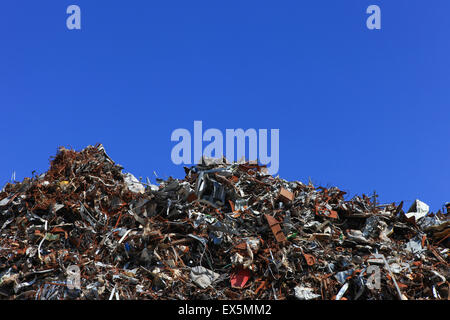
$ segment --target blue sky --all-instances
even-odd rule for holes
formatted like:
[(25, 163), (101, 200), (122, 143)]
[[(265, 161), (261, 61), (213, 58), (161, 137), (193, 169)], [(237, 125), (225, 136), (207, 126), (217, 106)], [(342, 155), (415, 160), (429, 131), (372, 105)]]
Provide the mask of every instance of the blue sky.
[[(1, 135), (0, 184), (7, 182), (14, 170), (18, 180), (31, 175), (31, 171), (45, 172), (59, 145), (80, 149), (101, 141), (111, 157), (135, 175), (153, 178), (153, 170), (161, 177), (184, 177), (184, 169), (171, 163), (170, 152), (175, 143), (170, 141), (170, 134), (177, 128), (193, 129), (193, 120), (203, 120), (203, 128), (253, 128), (280, 129), (280, 176), (290, 180), (313, 181), (321, 185), (336, 185), (352, 195), (377, 191), (382, 202), (421, 199), (435, 211), (450, 199), (449, 141), (450, 131), (450, 25), (448, 0), (383, 0), (240, 1), (182, 0), (154, 1), (147, 0), (117, 1), (96, 0), (20, 1), (4, 0), (0, 12), (0, 125)], [(73, 3), (81, 7), (82, 29), (69, 31), (66, 27), (66, 8)], [(382, 30), (368, 30), (366, 8), (372, 4), (381, 6)]]

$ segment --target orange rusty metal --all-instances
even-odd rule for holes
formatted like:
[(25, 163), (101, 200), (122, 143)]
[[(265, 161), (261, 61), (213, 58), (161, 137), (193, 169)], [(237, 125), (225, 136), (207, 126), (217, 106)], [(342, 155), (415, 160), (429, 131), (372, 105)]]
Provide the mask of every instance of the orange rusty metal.
[(272, 231), (275, 237), (278, 242), (282, 243), (286, 241), (286, 238), (282, 230), (281, 229), (280, 222), (273, 217), (268, 214), (265, 214), (265, 216)]
[(260, 290), (265, 289), (267, 285), (267, 281), (261, 281), (261, 283), (257, 288), (255, 291), (256, 296)]
[(187, 202), (189, 202), (190, 203), (196, 200), (197, 200), (197, 195), (195, 193), (191, 193), (188, 195)]
[(320, 206), (321, 205), (315, 205), (315, 214), (319, 216), (329, 217), (330, 218), (337, 219), (339, 218), (338, 213), (334, 210), (329, 210)]
[(232, 211), (233, 213), (237, 212), (235, 210), (235, 206), (233, 202), (234, 201), (228, 200)]
[(292, 202), (294, 199), (294, 194), (286, 189), (282, 188), (281, 187), (279, 194), (280, 200), (282, 200), (284, 202)]
[(241, 242), (243, 243), (240, 243), (234, 247), (235, 249), (242, 250), (246, 250), (247, 248), (246, 242)]
[(315, 264), (316, 262), (316, 260), (314, 256), (310, 254), (303, 254), (304, 257), (308, 265), (311, 266)]
[(239, 180), (239, 178), (233, 175), (231, 178), (231, 181), (235, 183), (237, 183)]

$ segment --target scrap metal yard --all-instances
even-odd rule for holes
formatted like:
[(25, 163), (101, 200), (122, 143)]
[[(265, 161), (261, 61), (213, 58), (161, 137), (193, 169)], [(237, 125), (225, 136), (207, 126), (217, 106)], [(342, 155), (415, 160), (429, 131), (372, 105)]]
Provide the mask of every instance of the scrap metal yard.
[(449, 298), (449, 243), (450, 225), (447, 212), (430, 213), (425, 202), (416, 200), (410, 208), (403, 207), (403, 203), (378, 204), (375, 197), (363, 195), (346, 200), (345, 192), (336, 187), (326, 188), (296, 181), (289, 181), (267, 174), (266, 168), (255, 163), (227, 163), (225, 159), (204, 159), (202, 163), (185, 169), (185, 179), (159, 179), (157, 185), (142, 181), (127, 173), (108, 156), (101, 144), (78, 151), (60, 148), (46, 173), (27, 178), (20, 182), (7, 183), (0, 192), (0, 299), (23, 299), (42, 300), (65, 299), (97, 299), (108, 300), (150, 299), (179, 300), (189, 299), (242, 300), (324, 299), (329, 300), (445, 300)]

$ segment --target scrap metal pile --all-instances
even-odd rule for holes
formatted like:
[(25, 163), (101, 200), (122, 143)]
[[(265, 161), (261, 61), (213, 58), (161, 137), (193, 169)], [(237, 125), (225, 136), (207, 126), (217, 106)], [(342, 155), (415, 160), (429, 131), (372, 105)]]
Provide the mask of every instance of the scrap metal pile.
[(95, 145), (78, 152), (61, 148), (53, 160), (47, 173), (19, 182), (6, 184), (0, 193), (0, 299), (324, 299), (449, 299), (449, 243), (450, 225), (447, 213), (430, 214), (426, 204), (417, 200), (407, 213), (402, 210), (402, 204), (377, 205), (375, 199), (364, 196), (344, 200), (345, 193), (337, 188), (319, 188), (296, 181), (290, 182), (266, 174), (263, 167), (252, 163), (207, 162), (187, 169), (185, 179), (158, 180), (158, 186), (138, 181), (133, 175), (124, 173), (107, 155), (102, 145)]

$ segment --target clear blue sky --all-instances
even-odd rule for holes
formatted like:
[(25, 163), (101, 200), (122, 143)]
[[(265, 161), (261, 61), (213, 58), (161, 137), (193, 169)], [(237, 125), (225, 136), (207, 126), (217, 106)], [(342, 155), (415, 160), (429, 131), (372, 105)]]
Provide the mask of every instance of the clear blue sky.
[[(336, 185), (352, 194), (378, 192), (382, 202), (422, 199), (436, 212), (450, 198), (450, 17), (450, 1), (446, 0), (310, 0), (256, 1), (180, 0), (154, 1), (54, 0), (33, 1), (3, 0), (0, 9), (0, 123), (1, 135), (0, 184), (7, 182), (14, 170), (21, 181), (33, 171), (46, 172), (51, 157), (60, 145), (81, 149), (90, 144), (103, 143), (111, 157), (135, 175), (153, 178), (154, 169), (161, 177), (184, 177), (183, 167), (172, 164), (170, 135), (175, 128), (193, 129), (193, 120), (202, 120), (204, 128), (280, 128), (280, 176), (290, 180), (311, 180), (322, 185)], [(71, 4), (79, 5), (82, 12), (82, 31), (69, 31), (66, 27), (66, 8)], [(380, 5), (382, 12), (382, 30), (371, 31), (366, 28), (366, 8), (372, 4)]]

